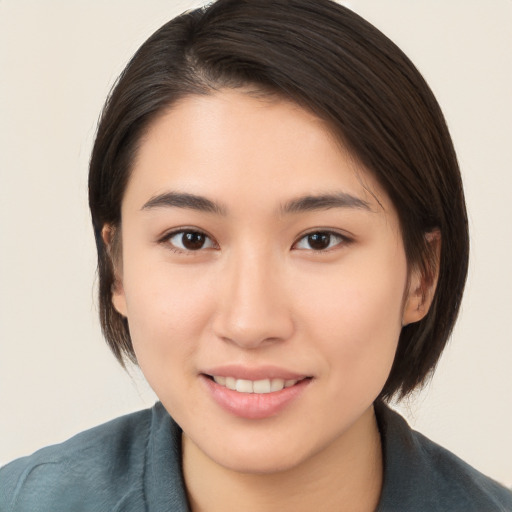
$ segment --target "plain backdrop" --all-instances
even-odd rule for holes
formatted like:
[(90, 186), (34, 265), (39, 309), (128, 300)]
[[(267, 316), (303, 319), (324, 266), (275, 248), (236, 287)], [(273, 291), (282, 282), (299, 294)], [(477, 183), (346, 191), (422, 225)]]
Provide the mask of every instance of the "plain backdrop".
[[(158, 27), (178, 13), (202, 3), (188, 0), (73, 0), (0, 0), (0, 464), (122, 414), (151, 405), (155, 398), (135, 369), (128, 375), (118, 365), (104, 343), (98, 326), (96, 305), (95, 252), (86, 199), (87, 163), (100, 109), (113, 82), (137, 47)], [(470, 274), (460, 320), (430, 387), (399, 406), (414, 427), (448, 448), (485, 473), (512, 486), (512, 191), (512, 0), (355, 0), (344, 3), (380, 28), (408, 54), (430, 83), (445, 113), (457, 149), (465, 183), (472, 241)]]

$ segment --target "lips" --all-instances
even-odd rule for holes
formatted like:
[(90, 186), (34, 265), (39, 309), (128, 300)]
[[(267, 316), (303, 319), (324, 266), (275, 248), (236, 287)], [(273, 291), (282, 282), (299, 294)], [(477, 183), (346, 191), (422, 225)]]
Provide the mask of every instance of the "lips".
[(285, 381), (290, 380), (302, 380), (310, 375), (297, 372), (276, 366), (272, 365), (246, 366), (235, 364), (227, 364), (225, 365), (212, 367), (203, 369), (201, 373), (213, 377), (232, 377), (237, 379), (252, 380), (250, 381), (281, 379)]
[(269, 367), (249, 368), (237, 366), (226, 366), (221, 368), (214, 368), (200, 375), (208, 393), (215, 403), (225, 411), (238, 417), (249, 419), (261, 419), (275, 416), (298, 399), (313, 379), (311, 377), (275, 367)]

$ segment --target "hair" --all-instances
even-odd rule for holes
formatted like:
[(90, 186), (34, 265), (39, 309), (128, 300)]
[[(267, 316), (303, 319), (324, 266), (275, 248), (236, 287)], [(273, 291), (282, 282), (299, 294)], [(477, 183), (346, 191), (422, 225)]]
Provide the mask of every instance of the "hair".
[[(416, 68), (400, 49), (377, 29), (350, 10), (330, 0), (219, 0), (205, 7), (187, 12), (166, 23), (144, 43), (129, 62), (110, 93), (101, 116), (90, 162), (89, 199), (98, 256), (100, 320), (105, 337), (114, 354), (124, 367), (126, 360), (136, 363), (127, 320), (112, 307), (112, 291), (116, 281), (114, 266), (119, 238), (115, 233), (121, 222), (121, 204), (141, 138), (154, 120), (179, 100), (190, 95), (206, 95), (224, 88), (252, 87), (266, 94), (277, 94), (311, 111), (330, 125), (340, 140), (366, 169), (373, 174), (389, 196), (398, 214), (408, 266), (419, 268), (426, 280), (431, 282), (438, 276), (436, 289), (430, 309), (422, 320), (402, 328), (392, 369), (379, 398), (388, 400), (395, 395), (402, 398), (426, 381), (433, 371), (451, 333), (458, 313), (467, 273), (469, 246), (467, 219), (462, 183), (454, 148), (441, 110), (432, 92)], [(426, 234), (438, 230), (442, 242), (438, 258)], [(101, 231), (106, 224), (114, 229), (113, 248), (104, 243)]]

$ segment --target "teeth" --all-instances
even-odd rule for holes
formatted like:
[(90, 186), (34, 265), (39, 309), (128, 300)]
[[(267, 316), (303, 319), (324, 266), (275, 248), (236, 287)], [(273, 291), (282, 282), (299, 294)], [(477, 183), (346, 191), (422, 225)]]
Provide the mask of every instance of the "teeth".
[(259, 380), (253, 382), (253, 392), (256, 393), (270, 393), (271, 389), (271, 382), (269, 379)]
[(286, 382), (282, 379), (273, 379), (271, 382), (270, 386), (271, 388), (271, 392), (279, 391), (280, 390), (284, 388), (284, 383)]
[(266, 379), (254, 381), (243, 379), (236, 379), (233, 377), (213, 376), (214, 381), (218, 384), (232, 390), (243, 393), (253, 393), (262, 394), (276, 392), (294, 385), (298, 382), (298, 380), (270, 379)]
[[(234, 390), (236, 390), (236, 379), (232, 377), (227, 377), (225, 382), (225, 386), (229, 389)], [(217, 383), (221, 384), (220, 382)]]
[(219, 384), (223, 386), (226, 386), (226, 377), (219, 376), (217, 377), (216, 377), (215, 381)]
[(252, 393), (253, 391), (253, 382), (249, 380), (239, 379), (236, 382), (236, 388), (235, 386), (236, 391), (244, 393)]

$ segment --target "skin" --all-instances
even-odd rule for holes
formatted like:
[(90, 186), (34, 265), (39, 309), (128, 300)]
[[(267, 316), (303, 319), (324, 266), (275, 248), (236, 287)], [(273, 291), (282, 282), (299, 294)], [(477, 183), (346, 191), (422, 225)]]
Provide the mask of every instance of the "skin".
[[(343, 148), (323, 121), (289, 101), (252, 95), (248, 90), (223, 90), (209, 95), (187, 97), (156, 119), (142, 141), (122, 204), (121, 259), (116, 262), (118, 282), (113, 293), (114, 307), (127, 318), (139, 365), (156, 394), (183, 430), (183, 468), (192, 510), (313, 510), (322, 502), (323, 510), (375, 510), (382, 485), (381, 443), (372, 405), (389, 375), (402, 325), (422, 319), (427, 310), (421, 276), (408, 269), (396, 211), (377, 181)], [(303, 393), (276, 414), (262, 419), (241, 418), (220, 407), (204, 386), (204, 370), (229, 363), (248, 367), (272, 365), (310, 377)], [(284, 211), (282, 207), (303, 196), (320, 196), (337, 192), (350, 195), (361, 203)], [(219, 211), (201, 211), (196, 208), (166, 205), (154, 199), (170, 192), (200, 195), (219, 205)], [(180, 229), (205, 233), (205, 244), (197, 250), (186, 250)], [(313, 248), (306, 234), (331, 232), (326, 251)], [(109, 243), (113, 230), (105, 225), (104, 238)]]

